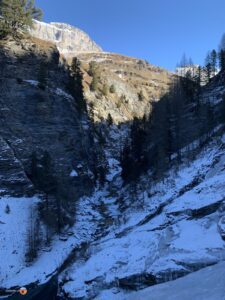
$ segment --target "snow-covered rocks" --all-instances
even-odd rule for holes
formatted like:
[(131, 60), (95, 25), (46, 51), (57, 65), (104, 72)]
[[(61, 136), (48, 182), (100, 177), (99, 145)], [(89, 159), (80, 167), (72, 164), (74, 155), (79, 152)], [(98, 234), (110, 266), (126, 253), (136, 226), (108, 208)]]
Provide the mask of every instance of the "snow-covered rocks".
[(118, 177), (121, 173), (122, 169), (120, 165), (120, 162), (117, 160), (113, 158), (109, 158), (108, 160), (109, 168), (109, 172), (106, 177), (106, 178), (110, 183), (117, 175)]
[(111, 289), (103, 291), (95, 300), (138, 300), (142, 299), (147, 300), (165, 300), (165, 296), (167, 300), (191, 300), (189, 299), (198, 300), (225, 300), (225, 287), (224, 283), (225, 273), (225, 262), (220, 263), (209, 267), (203, 268), (203, 269), (176, 280), (157, 285), (137, 292), (128, 293), (117, 289), (118, 290)]
[[(225, 184), (225, 171), (222, 163), (218, 166), (215, 162), (223, 159), (223, 151), (213, 144), (206, 149), (188, 166), (183, 166), (175, 175), (173, 169), (169, 172), (166, 180), (155, 185), (144, 194), (143, 212), (139, 209), (139, 214), (136, 207), (128, 209), (124, 218), (124, 224), (119, 223), (110, 227), (108, 234), (90, 247), (90, 255), (84, 263), (76, 262), (68, 269), (69, 279), (63, 286), (64, 291), (71, 297), (82, 297), (86, 299), (99, 299), (100, 291), (110, 289), (112, 299), (123, 299), (127, 292), (140, 289), (163, 282), (172, 280), (213, 264), (225, 258), (225, 244), (218, 229), (223, 227), (223, 222), (220, 218)], [(109, 210), (111, 202), (105, 197), (104, 202)], [(127, 199), (129, 199), (129, 191), (127, 191)], [(141, 193), (136, 197), (142, 197)], [(148, 194), (152, 195), (148, 199)], [(116, 206), (114, 213), (116, 216)], [(216, 168), (216, 172), (212, 171)]]

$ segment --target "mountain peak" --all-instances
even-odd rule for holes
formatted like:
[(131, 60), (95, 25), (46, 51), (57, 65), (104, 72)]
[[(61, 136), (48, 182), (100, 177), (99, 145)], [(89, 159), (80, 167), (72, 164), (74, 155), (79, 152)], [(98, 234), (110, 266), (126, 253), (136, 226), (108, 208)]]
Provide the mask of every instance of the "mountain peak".
[(55, 43), (60, 53), (67, 57), (71, 57), (76, 55), (77, 53), (94, 52), (102, 52), (102, 48), (95, 43), (85, 32), (77, 28), (65, 23), (60, 23), (56, 22), (46, 23), (34, 20), (34, 27), (31, 31), (31, 35), (40, 39), (48, 41)]

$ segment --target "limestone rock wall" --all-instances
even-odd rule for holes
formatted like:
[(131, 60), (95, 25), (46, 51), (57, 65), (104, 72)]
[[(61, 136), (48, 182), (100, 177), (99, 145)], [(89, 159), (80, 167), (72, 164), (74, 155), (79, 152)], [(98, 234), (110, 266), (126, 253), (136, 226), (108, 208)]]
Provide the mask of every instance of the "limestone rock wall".
[(66, 57), (70, 57), (74, 56), (79, 52), (100, 52), (102, 51), (101, 47), (96, 44), (86, 33), (79, 29), (69, 25), (62, 23), (49, 23), (49, 24), (42, 22), (34, 21), (34, 27), (31, 31), (32, 36), (37, 38), (55, 43), (60, 53)]

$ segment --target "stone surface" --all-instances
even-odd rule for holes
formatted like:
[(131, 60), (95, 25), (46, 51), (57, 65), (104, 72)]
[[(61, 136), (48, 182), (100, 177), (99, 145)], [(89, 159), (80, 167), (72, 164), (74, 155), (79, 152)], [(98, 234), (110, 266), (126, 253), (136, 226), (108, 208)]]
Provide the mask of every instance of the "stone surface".
[[(87, 174), (89, 168), (88, 161), (88, 155), (86, 149), (90, 140), (90, 136), (88, 130), (88, 120), (86, 116), (81, 117), (77, 107), (76, 100), (65, 92), (68, 81), (68, 73), (66, 69), (59, 64), (59, 54), (55, 46), (46, 42), (35, 40), (24, 40), (20, 42), (8, 41), (2, 41), (0, 45), (0, 62), (1, 66), (0, 75), (0, 120), (1, 124), (0, 131), (0, 145), (1, 149), (0, 158), (0, 172), (1, 176), (4, 180), (0, 180), (0, 189), (7, 190), (9, 194), (14, 194), (20, 190), (29, 191), (31, 183), (27, 176), (29, 175), (31, 163), (31, 155), (33, 151), (36, 151), (38, 158), (42, 156), (44, 151), (48, 151), (52, 158), (54, 165), (55, 173), (59, 181), (63, 178), (69, 186), (69, 196), (75, 200), (84, 193), (88, 193), (91, 187), (89, 177)], [(40, 69), (44, 63), (47, 80), (45, 89), (38, 88), (38, 84)], [(71, 173), (81, 161), (85, 167), (79, 172), (79, 176), (71, 177)], [(17, 187), (13, 187), (17, 183)]]
[(96, 44), (86, 33), (79, 29), (75, 27), (62, 23), (47, 23), (35, 21), (34, 25), (34, 29), (31, 30), (31, 34), (35, 37), (48, 41), (53, 42), (57, 47), (60, 53), (67, 57), (75, 56), (79, 52), (100, 52), (102, 51), (101, 47)]
[[(78, 59), (82, 62), (84, 73), (84, 86), (85, 94), (88, 104), (91, 104), (93, 108), (94, 122), (100, 122), (107, 119), (109, 112), (116, 124), (133, 121), (134, 117), (141, 118), (145, 115), (148, 116), (152, 108), (152, 104), (160, 99), (168, 90), (173, 77), (173, 74), (164, 69), (154, 66), (143, 60), (118, 54), (110, 53), (103, 53), (81, 53), (77, 54)], [(97, 63), (99, 71), (99, 81), (97, 90), (94, 92), (90, 90), (90, 84), (93, 78), (88, 74), (89, 64), (93, 61)], [(115, 88), (115, 93), (102, 94), (103, 86), (106, 85), (109, 89), (113, 84)], [(141, 91), (144, 96), (141, 102), (138, 95)]]

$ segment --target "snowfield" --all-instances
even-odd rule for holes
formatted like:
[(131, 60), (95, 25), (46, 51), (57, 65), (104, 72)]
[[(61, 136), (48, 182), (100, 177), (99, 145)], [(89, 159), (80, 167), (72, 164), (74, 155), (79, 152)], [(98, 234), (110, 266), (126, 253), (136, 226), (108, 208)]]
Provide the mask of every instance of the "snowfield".
[[(58, 236), (53, 239), (50, 247), (41, 249), (39, 251), (38, 257), (29, 267), (26, 263), (25, 256), (27, 249), (27, 244), (28, 232), (30, 224), (31, 212), (35, 212), (39, 198), (15, 198), (5, 197), (0, 199), (0, 239), (1, 243), (0, 248), (0, 286), (2, 287), (9, 288), (15, 286), (22, 286), (27, 285), (33, 282), (44, 283), (49, 279), (49, 275), (54, 274), (60, 266), (61, 266), (73, 249), (79, 247), (82, 242), (87, 242), (96, 230), (97, 220), (100, 218), (94, 207), (94, 199), (97, 204), (97, 199), (82, 198), (80, 203), (78, 206), (77, 222), (73, 229), (71, 227), (72, 236), (68, 236), (66, 240), (62, 241)], [(10, 207), (10, 213), (6, 215), (5, 210), (7, 203)], [(96, 192), (96, 197), (99, 195)]]
[[(29, 225), (30, 216), (31, 212), (38, 200), (37, 198), (19, 198), (5, 197), (0, 199), (0, 286), (5, 280), (9, 280), (16, 277), (17, 275), (24, 266), (25, 262), (25, 255), (27, 244), (27, 240)], [(7, 214), (6, 207), (8, 204), (9, 210)]]

